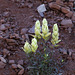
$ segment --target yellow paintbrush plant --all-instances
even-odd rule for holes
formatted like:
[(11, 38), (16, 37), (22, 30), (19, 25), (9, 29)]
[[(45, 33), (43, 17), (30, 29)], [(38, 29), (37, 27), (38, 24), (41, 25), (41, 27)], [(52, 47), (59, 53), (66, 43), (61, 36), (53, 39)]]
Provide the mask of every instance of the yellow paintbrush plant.
[(31, 46), (32, 52), (36, 52), (37, 48), (38, 48), (37, 41), (34, 37), (32, 40)]
[(40, 25), (40, 21), (38, 19), (35, 24), (35, 35), (39, 40), (41, 38), (40, 34), (41, 30)]
[(23, 49), (27, 54), (31, 52), (36, 52), (37, 48), (38, 48), (37, 41), (34, 37), (32, 40), (31, 46), (26, 40), (24, 47), (24, 49)]
[(42, 22), (42, 32), (41, 37), (42, 35), (43, 39), (47, 41), (51, 33), (50, 31), (49, 33), (48, 24), (48, 23), (46, 19), (44, 18)]
[(37, 39), (37, 40), (41, 38), (40, 33), (41, 33), (40, 22), (38, 19), (35, 24), (35, 35), (30, 35), (32, 36)]
[(58, 33), (59, 29), (58, 31), (58, 25), (56, 24), (54, 24), (53, 29), (52, 38), (51, 42), (54, 46), (58, 46), (57, 43), (58, 43), (62, 40), (59, 40), (59, 31)]
[(27, 54), (31, 52), (32, 50), (31, 49), (31, 45), (26, 41), (23, 49)]

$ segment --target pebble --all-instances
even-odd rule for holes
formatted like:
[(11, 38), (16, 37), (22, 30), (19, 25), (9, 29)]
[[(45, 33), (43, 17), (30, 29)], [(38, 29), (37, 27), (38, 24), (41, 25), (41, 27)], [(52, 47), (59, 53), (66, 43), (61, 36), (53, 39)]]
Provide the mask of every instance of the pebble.
[(23, 60), (19, 60), (18, 63), (18, 64), (23, 65)]
[(25, 6), (26, 5), (22, 2), (17, 6), (20, 8), (24, 8)]
[(5, 61), (4, 57), (0, 57), (0, 60), (4, 63), (6, 63), (6, 59)]
[(75, 21), (75, 13), (74, 14), (73, 12), (72, 21)]
[(61, 11), (66, 14), (70, 12), (70, 10), (64, 7), (63, 8), (62, 6)]
[(14, 33), (13, 37), (14, 35), (15, 37), (15, 39), (20, 40), (20, 38), (19, 34)]
[(20, 69), (25, 69), (19, 64), (16, 66)]
[(69, 18), (71, 18), (73, 14), (73, 12), (71, 11), (64, 16), (67, 16)]
[[(70, 34), (72, 32), (73, 23), (72, 23), (71, 19), (64, 19), (61, 21), (61, 27), (67, 29)], [(68, 29), (67, 28), (68, 28)]]
[(7, 49), (3, 49), (3, 55), (9, 55), (9, 51)]
[(24, 69), (21, 69), (18, 73), (18, 75), (23, 75), (24, 71)]
[(25, 35), (28, 29), (26, 28), (22, 28), (21, 31), (21, 35)]
[(0, 69), (3, 69), (4, 68), (6, 64), (1, 61), (0, 62)]
[(32, 26), (32, 28), (30, 28), (28, 32), (31, 33), (35, 33), (35, 26)]
[(0, 20), (0, 21), (2, 24), (7, 22), (3, 19)]
[(46, 10), (45, 4), (41, 4), (41, 5), (37, 7), (37, 10), (41, 17), (44, 17), (44, 14), (43, 14)]
[(67, 55), (67, 51), (65, 50), (63, 50), (63, 54), (66, 55)]
[(6, 29), (5, 25), (1, 25), (0, 28), (1, 31), (5, 31)]
[(13, 69), (16, 69), (17, 67), (17, 65), (15, 64), (13, 64), (11, 65)]
[(9, 64), (14, 64), (16, 62), (13, 60), (9, 60)]
[(30, 8), (34, 7), (33, 6), (33, 3), (29, 3), (28, 6)]
[(9, 17), (9, 15), (10, 15), (8, 11), (7, 11), (3, 13), (4, 18), (5, 17)]
[(50, 8), (60, 10), (61, 6), (55, 3), (56, 2), (53, 2), (49, 3), (49, 6)]
[(6, 42), (10, 44), (8, 45), (18, 45), (17, 41), (13, 39), (6, 39)]

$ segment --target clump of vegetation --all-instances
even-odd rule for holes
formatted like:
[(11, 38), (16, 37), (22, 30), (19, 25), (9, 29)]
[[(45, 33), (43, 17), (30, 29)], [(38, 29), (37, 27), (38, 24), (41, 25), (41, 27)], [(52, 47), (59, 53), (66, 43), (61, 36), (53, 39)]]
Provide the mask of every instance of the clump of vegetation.
[[(53, 56), (52, 58), (53, 53), (50, 49), (58, 46), (58, 43), (62, 40), (59, 40), (59, 34), (58, 30), (59, 32), (57, 24), (54, 24), (53, 29), (52, 38), (50, 43), (48, 45), (47, 43), (49, 40), (49, 38), (51, 34), (51, 32), (49, 32), (48, 25), (48, 23), (46, 19), (44, 18), (42, 22), (42, 31), (40, 25), (40, 21), (38, 20), (36, 21), (35, 26), (35, 35), (31, 35), (34, 37), (31, 42), (31, 44), (30, 44), (26, 41), (23, 49), (28, 57), (29, 63), (27, 68), (29, 71), (28, 70), (29, 75), (56, 75), (57, 71), (58, 71), (56, 67), (57, 66), (56, 62), (53, 58)], [(36, 50), (39, 49), (39, 45), (36, 43), (40, 42), (40, 46), (41, 44), (43, 48), (41, 49), (43, 50)]]

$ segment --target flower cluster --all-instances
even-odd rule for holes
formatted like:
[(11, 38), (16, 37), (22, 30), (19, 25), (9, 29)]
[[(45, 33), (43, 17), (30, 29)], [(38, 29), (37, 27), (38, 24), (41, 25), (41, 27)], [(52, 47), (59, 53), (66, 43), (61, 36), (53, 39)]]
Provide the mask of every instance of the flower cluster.
[(47, 41), (48, 40), (49, 36), (51, 33), (49, 31), (48, 27), (48, 23), (46, 19), (44, 18), (42, 22), (42, 34), (41, 34), (43, 38), (43, 39)]
[(35, 26), (35, 35), (32, 35), (34, 38), (39, 39), (41, 38), (41, 35), (43, 39), (47, 41), (49, 37), (49, 36), (51, 33), (49, 31), (48, 27), (48, 23), (46, 19), (44, 18), (42, 22), (42, 34), (41, 32), (40, 21), (38, 20), (36, 21)]
[(54, 24), (53, 29), (52, 38), (51, 43), (56, 46), (56, 44), (60, 42), (62, 40), (57, 40), (59, 39), (59, 35), (58, 28), (57, 24)]
[(31, 46), (32, 52), (36, 52), (37, 48), (38, 48), (37, 41), (35, 38), (33, 39), (32, 40)]
[(34, 37), (32, 40), (31, 46), (26, 40), (24, 47), (24, 50), (27, 54), (31, 52), (36, 52), (37, 48), (38, 48), (37, 41)]
[(31, 51), (31, 45), (26, 41), (24, 46), (24, 50), (26, 53), (30, 53)]
[[(38, 48), (37, 41), (37, 40), (41, 38), (42, 35), (42, 37), (46, 42), (49, 38), (49, 34), (50, 36), (51, 32), (49, 32), (48, 25), (48, 23), (46, 19), (44, 18), (42, 22), (42, 34), (41, 32), (40, 21), (38, 20), (36, 21), (35, 26), (35, 35), (31, 35), (34, 37), (32, 40), (31, 46), (26, 40), (24, 47), (24, 51), (27, 53), (34, 52), (36, 52), (37, 48)], [(54, 24), (53, 29), (52, 38), (51, 43), (55, 46), (57, 46), (57, 42), (58, 43), (62, 40), (57, 40), (59, 39), (59, 35), (58, 28), (57, 24)]]
[(38, 19), (35, 24), (35, 38), (41, 39), (39, 38), (41, 38), (40, 34), (41, 30), (40, 25), (40, 21)]

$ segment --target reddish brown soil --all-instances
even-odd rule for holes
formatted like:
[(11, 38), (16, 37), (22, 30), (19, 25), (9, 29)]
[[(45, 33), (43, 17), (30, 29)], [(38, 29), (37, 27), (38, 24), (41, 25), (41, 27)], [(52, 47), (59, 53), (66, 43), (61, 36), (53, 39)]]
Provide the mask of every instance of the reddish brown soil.
[[(9, 16), (15, 15), (16, 20), (14, 21), (17, 22), (17, 27), (19, 28), (18, 30), (20, 34), (20, 30), (23, 28), (27, 28), (28, 29), (34, 25), (35, 23), (34, 18), (39, 19), (41, 21), (42, 19), (36, 11), (37, 6), (38, 6), (43, 2), (36, 0), (34, 0), (32, 1), (34, 5), (32, 8), (25, 7), (23, 8), (18, 8), (18, 7), (17, 3), (15, 3), (9, 0), (0, 0), (0, 14), (1, 14), (7, 9), (5, 8), (9, 8), (11, 13), (11, 15)], [(11, 55), (7, 57), (6, 58), (7, 62), (5, 68), (1, 69), (0, 70), (0, 75), (17, 75), (17, 72), (16, 71), (12, 69), (11, 65), (9, 65), (8, 60), (12, 59), (15, 60), (16, 64), (18, 61), (18, 60), (22, 60), (21, 59), (25, 61), (27, 61), (24, 59), (26, 59), (24, 51), (21, 49), (20, 48), (21, 47), (24, 45), (20, 45), (20, 47), (19, 46), (19, 44), (16, 49), (15, 47), (16, 51), (13, 50), (13, 51), (10, 50)], [(60, 48), (63, 48), (68, 50), (69, 49), (70, 49), (75, 52), (75, 37), (73, 33), (73, 31), (70, 35), (69, 33), (65, 31), (60, 29), (60, 38), (62, 41), (60, 43)], [(63, 75), (75, 75), (75, 60), (71, 60), (73, 59), (70, 57), (72, 59), (67, 60), (67, 62), (65, 62), (66, 65), (60, 69), (64, 70), (63, 71)], [(65, 15), (60, 12), (60, 14), (56, 16), (54, 17), (53, 14), (54, 16), (53, 12), (51, 15), (50, 11), (47, 11), (45, 14), (45, 18), (48, 20), (49, 24), (53, 24), (57, 22), (53, 19), (59, 16), (61, 16), (61, 14), (63, 15)], [(2, 54), (2, 50), (5, 48), (7, 48), (6, 42), (2, 39), (0, 39), (0, 52), (1, 50), (0, 54)], [(23, 75), (27, 75), (26, 72), (26, 70)], [(26, 64), (22, 65), (26, 68)], [(48, 17), (50, 16), (53, 17), (53, 18)], [(61, 55), (57, 52), (58, 54), (56, 55)]]

